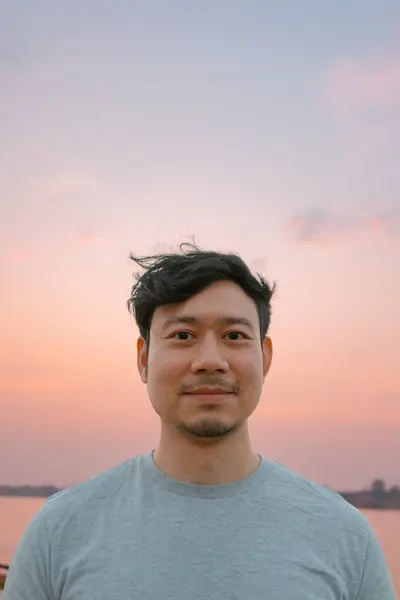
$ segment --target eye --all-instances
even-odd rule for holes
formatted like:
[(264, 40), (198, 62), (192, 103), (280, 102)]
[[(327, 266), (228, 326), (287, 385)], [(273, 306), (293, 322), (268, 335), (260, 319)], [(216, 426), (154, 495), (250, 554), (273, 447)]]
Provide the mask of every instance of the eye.
[(226, 336), (230, 341), (239, 341), (245, 339), (249, 339), (248, 336), (241, 332), (237, 331), (231, 331), (227, 333)]
[(193, 336), (190, 332), (186, 331), (179, 331), (172, 334), (171, 338), (174, 339), (176, 339), (182, 341), (187, 341), (193, 338)]

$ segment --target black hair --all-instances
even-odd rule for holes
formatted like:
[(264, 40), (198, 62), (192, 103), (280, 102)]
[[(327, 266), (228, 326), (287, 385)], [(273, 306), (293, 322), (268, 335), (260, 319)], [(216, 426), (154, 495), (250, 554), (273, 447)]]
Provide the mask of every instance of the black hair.
[(271, 316), (271, 299), (275, 290), (275, 285), (270, 286), (260, 274), (253, 275), (247, 265), (238, 255), (231, 253), (227, 254), (215, 251), (205, 251), (190, 243), (182, 243), (180, 247), (180, 253), (172, 253), (141, 257), (131, 254), (130, 259), (136, 263), (145, 272), (135, 272), (134, 281), (127, 307), (134, 317), (139, 329), (140, 335), (149, 344), (151, 322), (155, 309), (160, 306), (183, 302), (202, 291), (213, 283), (221, 280), (235, 282), (253, 300), (258, 310), (261, 340), (263, 341), (269, 328)]

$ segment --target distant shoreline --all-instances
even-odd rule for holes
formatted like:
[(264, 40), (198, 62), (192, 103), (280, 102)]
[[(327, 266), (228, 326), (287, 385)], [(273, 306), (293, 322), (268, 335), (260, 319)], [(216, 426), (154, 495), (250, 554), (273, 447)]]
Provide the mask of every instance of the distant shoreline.
[[(400, 510), (400, 488), (395, 486), (387, 490), (383, 480), (375, 480), (369, 490), (365, 490), (349, 492), (345, 492), (335, 491), (349, 503), (359, 509), (396, 510)], [(0, 497), (27, 498), (39, 498), (46, 499), (66, 489), (50, 485), (36, 486), (30, 485), (14, 486), (2, 485), (0, 488)]]
[(19, 486), (14, 486), (2, 485), (0, 488), (0, 496), (13, 497), (28, 497), (47, 498), (63, 490), (63, 488), (58, 488), (52, 485), (38, 486), (25, 485)]

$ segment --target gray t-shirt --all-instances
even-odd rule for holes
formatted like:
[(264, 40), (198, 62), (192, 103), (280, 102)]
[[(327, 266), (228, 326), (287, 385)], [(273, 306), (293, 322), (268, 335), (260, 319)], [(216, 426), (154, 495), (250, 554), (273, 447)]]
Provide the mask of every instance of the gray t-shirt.
[(176, 481), (158, 469), (149, 453), (124, 463), (90, 480), (52, 497), (29, 525), (13, 559), (6, 585), (5, 600), (309, 600), (395, 600), (395, 594), (383, 553), (366, 517), (329, 489), (315, 484), (273, 461), (263, 460), (259, 468), (243, 481), (221, 486), (202, 486)]

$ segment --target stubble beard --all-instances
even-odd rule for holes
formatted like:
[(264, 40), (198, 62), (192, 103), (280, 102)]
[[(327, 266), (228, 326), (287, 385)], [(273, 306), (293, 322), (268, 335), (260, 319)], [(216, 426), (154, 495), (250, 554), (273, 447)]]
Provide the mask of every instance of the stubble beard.
[(200, 418), (196, 422), (189, 424), (182, 422), (177, 425), (178, 429), (184, 436), (193, 440), (218, 441), (226, 438), (236, 432), (241, 427), (242, 423), (240, 422), (231, 425), (227, 425), (220, 421), (216, 420)]

